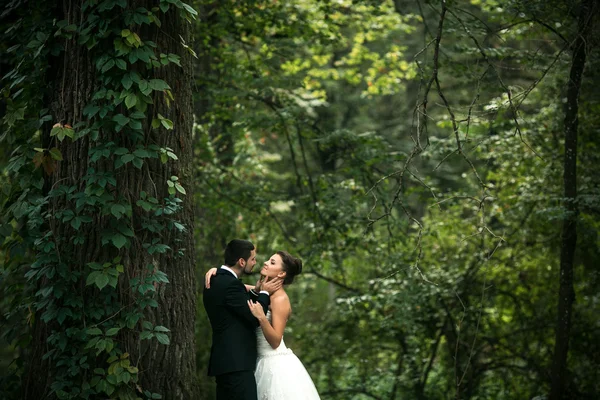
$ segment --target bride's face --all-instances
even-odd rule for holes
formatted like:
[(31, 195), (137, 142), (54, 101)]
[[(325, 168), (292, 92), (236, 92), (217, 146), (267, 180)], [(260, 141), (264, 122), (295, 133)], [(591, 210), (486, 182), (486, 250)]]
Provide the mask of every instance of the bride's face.
[(278, 277), (283, 278), (286, 276), (286, 272), (283, 269), (283, 265), (282, 258), (278, 254), (274, 254), (264, 263), (262, 268), (260, 272), (261, 275), (271, 278)]

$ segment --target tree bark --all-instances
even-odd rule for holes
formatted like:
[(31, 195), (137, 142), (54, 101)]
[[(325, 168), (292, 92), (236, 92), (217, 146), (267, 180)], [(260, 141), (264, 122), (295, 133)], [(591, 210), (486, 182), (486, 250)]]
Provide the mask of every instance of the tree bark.
[[(112, 195), (132, 206), (131, 226), (136, 236), (132, 238), (130, 247), (116, 248), (102, 244), (101, 230), (109, 226), (106, 217), (94, 214), (92, 223), (81, 226), (86, 242), (78, 247), (58, 240), (57, 249), (69, 255), (75, 268), (94, 262), (103, 262), (117, 255), (121, 256), (125, 271), (121, 274), (117, 288), (117, 300), (123, 308), (130, 306), (135, 295), (130, 287), (130, 280), (146, 274), (148, 263), (167, 274), (170, 284), (157, 286), (158, 307), (145, 309), (145, 319), (170, 329), (170, 345), (160, 344), (156, 339), (142, 340), (131, 331), (119, 333), (118, 340), (122, 349), (130, 354), (131, 364), (139, 368), (139, 386), (144, 390), (160, 393), (165, 400), (194, 399), (199, 397), (196, 373), (195, 324), (196, 304), (195, 248), (193, 236), (194, 217), (193, 204), (192, 80), (191, 56), (181, 44), (180, 36), (186, 43), (190, 43), (190, 25), (183, 18), (174, 6), (161, 16), (162, 27), (137, 26), (141, 39), (155, 41), (158, 53), (180, 55), (181, 68), (173, 63), (151, 70), (152, 79), (162, 79), (170, 85), (175, 100), (167, 104), (163, 93), (153, 92), (153, 104), (148, 107), (143, 125), (145, 143), (173, 149), (179, 159), (165, 164), (156, 159), (146, 158), (141, 170), (129, 163), (114, 171), (112, 160), (90, 163), (90, 149), (97, 145), (86, 136), (75, 141), (65, 140), (59, 143), (50, 136), (51, 125), (42, 130), (44, 148), (57, 146), (64, 157), (45, 181), (45, 192), (60, 185), (77, 186), (78, 190), (84, 190), (89, 166), (115, 175), (116, 185), (107, 185)], [(90, 50), (78, 44), (76, 34), (73, 39), (65, 41), (65, 49), (52, 63), (48, 76), (51, 96), (46, 103), (53, 117), (52, 123), (75, 124), (86, 119), (82, 113), (97, 88), (98, 72), (93, 63), (93, 52), (103, 51), (97, 47)], [(171, 252), (150, 254), (141, 246), (151, 238), (141, 227), (144, 213), (136, 204), (142, 190), (161, 200), (169, 196), (166, 181), (174, 174), (188, 193), (183, 197), (182, 209), (174, 217), (188, 229), (183, 233), (166, 232), (161, 235), (161, 242), (172, 248)], [(35, 321), (32, 349), (23, 390), (23, 399), (30, 400), (48, 398), (54, 373), (50, 364), (41, 358), (47, 350), (47, 340), (52, 328), (62, 330), (66, 328), (43, 323), (38, 314)], [(55, 19), (78, 25), (88, 17), (89, 8), (84, 12), (75, 0), (64, 0), (56, 9)], [(50, 227), (57, 237), (67, 238), (74, 233), (68, 223), (53, 218)], [(98, 140), (102, 142), (133, 143), (121, 133), (102, 131)], [(173, 121), (173, 130), (151, 129), (151, 121), (158, 113)], [(129, 6), (135, 8), (144, 7), (149, 11), (158, 4), (154, 1), (144, 0)], [(93, 301), (91, 289), (86, 287), (85, 282), (79, 282), (84, 301)], [(49, 203), (51, 209), (62, 209), (68, 203), (62, 198)], [(122, 9), (115, 7), (114, 13), (123, 13)]]
[(577, 35), (573, 45), (572, 54), (572, 61), (567, 89), (567, 99), (564, 122), (565, 153), (564, 158), (564, 175), (563, 179), (565, 216), (563, 223), (560, 262), (560, 280), (558, 306), (558, 315), (555, 336), (555, 343), (552, 367), (552, 376), (550, 400), (561, 400), (569, 397), (566, 385), (568, 369), (567, 360), (572, 320), (572, 307), (575, 297), (573, 278), (574, 262), (577, 240), (577, 219), (578, 215), (577, 196), (577, 150), (578, 128), (578, 102), (582, 79), (586, 61), (586, 41), (596, 7), (593, 0), (584, 0), (580, 12)]

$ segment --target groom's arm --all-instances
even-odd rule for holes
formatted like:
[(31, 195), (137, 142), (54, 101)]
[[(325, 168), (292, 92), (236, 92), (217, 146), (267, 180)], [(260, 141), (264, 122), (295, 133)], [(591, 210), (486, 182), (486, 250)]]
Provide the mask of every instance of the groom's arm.
[[(236, 282), (232, 282), (226, 289), (225, 306), (244, 321), (257, 327), (259, 326), (259, 322), (250, 311), (247, 301), (250, 299), (244, 287), (240, 285)], [(258, 301), (266, 312), (270, 303), (270, 298), (268, 294), (260, 293), (254, 301)]]
[[(270, 303), (270, 297), (266, 291), (261, 291), (260, 293), (256, 293), (256, 291), (252, 289), (248, 292), (250, 299), (254, 302), (259, 302), (263, 308), (264, 313), (266, 314), (268, 310), (268, 307)], [(259, 296), (263, 295), (261, 296), (266, 296), (269, 298), (269, 302), (267, 303), (259, 301)]]

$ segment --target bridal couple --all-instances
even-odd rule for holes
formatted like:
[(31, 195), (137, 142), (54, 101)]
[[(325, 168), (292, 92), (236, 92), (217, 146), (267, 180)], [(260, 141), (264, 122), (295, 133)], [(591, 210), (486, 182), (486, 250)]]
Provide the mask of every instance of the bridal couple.
[(284, 329), (292, 311), (290, 302), (283, 286), (291, 284), (302, 269), (302, 261), (283, 251), (278, 251), (265, 262), (260, 272), (261, 277), (255, 286), (244, 285), (239, 279), (243, 274), (250, 274), (256, 263), (256, 249), (250, 241), (235, 239), (226, 246), (223, 266), (207, 271), (203, 296), (204, 305), (212, 327), (212, 344), (208, 375), (216, 377), (217, 389), (217, 400), (311, 400), (320, 399), (315, 386), (301, 362), (285, 344), (283, 340)]

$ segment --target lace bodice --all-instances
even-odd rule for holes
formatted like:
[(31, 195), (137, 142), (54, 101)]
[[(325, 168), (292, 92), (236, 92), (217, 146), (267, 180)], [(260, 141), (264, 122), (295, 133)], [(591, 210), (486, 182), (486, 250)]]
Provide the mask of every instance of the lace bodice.
[[(267, 357), (288, 354), (292, 353), (291, 349), (287, 348), (284, 342), (283, 337), (280, 344), (277, 349), (273, 349), (266, 339), (260, 327), (258, 327), (256, 331), (257, 345), (258, 358)], [(269, 309), (266, 315), (269, 322), (271, 322), (271, 312)]]

